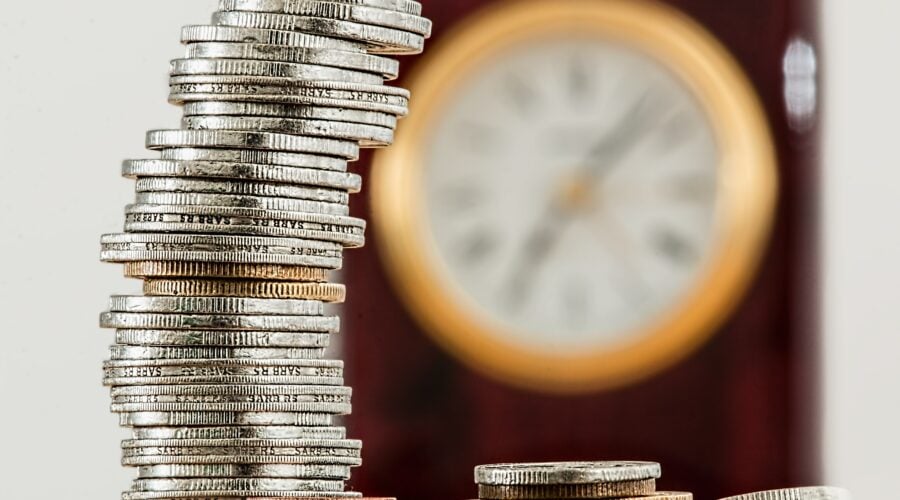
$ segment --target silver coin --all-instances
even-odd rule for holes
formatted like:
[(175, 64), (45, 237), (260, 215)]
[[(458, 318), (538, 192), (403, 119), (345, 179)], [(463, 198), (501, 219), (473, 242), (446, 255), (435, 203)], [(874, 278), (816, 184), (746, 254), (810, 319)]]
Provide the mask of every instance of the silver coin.
[(116, 343), (126, 345), (151, 346), (192, 346), (215, 347), (238, 347), (242, 348), (253, 347), (324, 348), (329, 346), (331, 335), (326, 333), (239, 331), (207, 330), (193, 330), (187, 331), (167, 330), (118, 329), (116, 333)]
[(197, 76), (179, 76), (170, 78), (170, 102), (177, 104), (200, 101), (205, 102), (233, 102), (268, 103), (322, 107), (332, 107), (384, 113), (396, 116), (405, 116), (408, 112), (409, 95), (396, 87), (383, 86), (339, 84), (335, 82), (299, 80), (288, 78), (201, 75)]
[[(125, 210), (126, 214), (134, 213), (149, 214), (154, 213), (165, 214), (196, 215), (200, 216), (213, 215), (225, 217), (260, 219), (273, 219), (298, 221), (310, 224), (307, 228), (323, 231), (330, 231), (351, 234), (362, 234), (366, 227), (366, 221), (358, 218), (323, 214), (283, 211), (235, 207), (223, 207), (196, 205), (143, 205), (133, 204), (127, 206)], [(181, 222), (200, 222), (202, 221), (185, 218)], [(159, 222), (166, 221), (160, 218)]]
[(120, 425), (128, 427), (171, 426), (266, 426), (274, 425), (279, 426), (289, 425), (308, 426), (332, 426), (332, 415), (323, 413), (283, 412), (273, 412), (269, 411), (257, 412), (214, 412), (206, 411), (164, 412), (152, 411), (150, 412), (136, 412), (124, 413), (119, 416)]
[(344, 122), (333, 122), (317, 120), (299, 120), (286, 118), (268, 117), (208, 116), (183, 117), (182, 124), (185, 128), (193, 130), (248, 130), (321, 137), (329, 137), (357, 141), (363, 147), (383, 147), (391, 144), (394, 139), (394, 131), (388, 128)]
[(111, 360), (219, 360), (242, 359), (264, 360), (285, 359), (321, 359), (325, 352), (325, 348), (244, 348), (222, 347), (153, 347), (113, 345), (110, 349)]
[[(131, 361), (108, 361), (104, 362), (104, 368), (158, 367), (162, 371), (149, 373), (143, 371), (131, 373), (125, 376), (150, 376), (154, 373), (164, 376), (166, 368), (175, 368), (187, 375), (210, 374), (240, 374), (268, 376), (342, 376), (343, 362), (339, 360), (194, 360), (174, 361), (160, 360), (143, 362)], [(246, 372), (229, 371), (246, 368), (254, 371)]]
[(728, 497), (721, 500), (852, 500), (850, 492), (841, 488), (822, 486), (810, 487), (795, 488), (765, 491), (734, 496)]
[[(354, 452), (358, 455), (363, 443), (359, 440), (343, 439), (163, 439), (161, 440), (123, 440), (121, 444), (123, 449), (164, 448), (174, 448), (173, 454), (178, 453), (182, 454), (180, 448), (186, 448), (207, 447), (211, 448), (234, 447), (260, 447), (283, 448), (322, 448), (324, 454), (332, 453), (336, 456), (353, 456)], [(273, 452), (268, 455), (275, 455)]]
[[(333, 440), (335, 444), (327, 444), (322, 440), (248, 440), (176, 440), (148, 441), (145, 445), (135, 442), (123, 441), (123, 464), (128, 465), (146, 465), (184, 463), (212, 464), (249, 463), (275, 463), (357, 465), (361, 454), (360, 447), (350, 447), (337, 440)], [(288, 460), (287, 457), (298, 457), (298, 460)], [(184, 459), (192, 456), (194, 460)]]
[(322, 413), (338, 415), (348, 415), (351, 411), (351, 405), (344, 403), (312, 403), (302, 402), (300, 403), (137, 403), (115, 404), (110, 405), (111, 411), (115, 413), (156, 412), (269, 412), (278, 413), (285, 412)]
[(215, 385), (154, 385), (150, 386), (111, 388), (111, 397), (125, 396), (148, 395), (245, 395), (259, 396), (272, 395), (278, 396), (285, 395), (308, 395), (316, 397), (323, 396), (322, 402), (343, 402), (349, 399), (352, 393), (352, 389), (348, 387), (343, 387), (304, 385), (293, 386), (283, 385), (270, 386), (258, 385), (233, 385), (229, 386)]
[(320, 187), (312, 187), (274, 183), (250, 182), (238, 182), (227, 180), (187, 179), (175, 177), (150, 177), (136, 179), (135, 188), (136, 193), (155, 192), (220, 194), (223, 195), (284, 198), (299, 199), (344, 205), (349, 204), (349, 195), (347, 191)]
[(296, 86), (256, 86), (249, 84), (230, 84), (226, 87), (233, 92), (225, 93), (221, 84), (188, 83), (190, 84), (174, 84), (170, 86), (169, 102), (178, 105), (185, 105), (192, 102), (229, 102), (238, 101), (257, 104), (272, 104), (296, 106), (327, 107), (338, 107), (350, 110), (356, 110), (391, 114), (398, 117), (406, 116), (409, 108), (388, 103), (378, 103), (371, 99), (359, 99), (355, 96), (351, 99), (338, 99), (309, 96), (307, 90)]
[(296, 478), (339, 479), (346, 480), (351, 477), (350, 466), (336, 465), (316, 465), (258, 464), (253, 465), (245, 464), (169, 464), (163, 465), (142, 466), (138, 468), (138, 478), (216, 478), (239, 477), (274, 478)]
[(173, 314), (106, 312), (101, 314), (100, 325), (104, 328), (172, 330), (208, 329), (233, 330), (316, 332), (337, 333), (341, 323), (337, 316), (263, 315), (213, 314)]
[(203, 205), (213, 207), (226, 207), (256, 209), (341, 216), (349, 215), (349, 206), (345, 204), (287, 198), (240, 195), (233, 195), (191, 192), (187, 193), (161, 192), (142, 192), (136, 194), (135, 199), (136, 204), (145, 205)]
[(425, 36), (404, 30), (349, 21), (311, 16), (297, 16), (293, 15), (236, 11), (218, 11), (213, 16), (213, 24), (219, 25), (303, 32), (364, 42), (373, 46), (368, 53), (387, 54), (419, 54), (424, 47)]
[(126, 251), (130, 250), (215, 251), (264, 253), (293, 256), (300, 255), (308, 255), (324, 257), (340, 257), (342, 250), (341, 246), (333, 243), (284, 238), (267, 238), (228, 236), (190, 235), (121, 234), (108, 234), (101, 237), (101, 244), (105, 250), (115, 250)]
[[(308, 0), (220, 0), (219, 10), (240, 10), (291, 14), (296, 12), (298, 5), (306, 2)], [(403, 12), (417, 16), (422, 15), (422, 4), (412, 0), (328, 0), (335, 3), (355, 5), (362, 5), (377, 8)]]
[[(148, 217), (137, 214), (129, 214), (124, 227), (126, 231), (138, 233), (144, 232), (151, 233), (177, 233), (228, 234), (281, 237), (292, 237), (334, 242), (342, 244), (349, 248), (358, 248), (364, 246), (365, 238), (360, 235), (354, 235), (341, 232), (327, 232), (290, 227), (286, 224), (294, 226), (304, 225), (294, 221), (272, 220), (258, 220), (259, 224), (242, 224), (232, 221), (228, 221), (209, 224), (200, 223), (164, 222), (145, 222)], [(156, 218), (163, 218), (166, 214), (151, 214)], [(167, 214), (176, 219), (183, 216), (173, 214)]]
[(396, 79), (399, 73), (399, 61), (390, 58), (362, 53), (341, 51), (337, 50), (250, 43), (246, 42), (237, 43), (227, 42), (194, 42), (187, 45), (185, 57), (189, 59), (232, 59), (257, 60), (319, 65), (377, 74), (387, 80)]
[[(154, 395), (116, 396), (111, 397), (111, 402), (114, 406), (140, 404), (226, 404), (254, 404), (258, 403), (277, 404), (310, 404), (326, 402), (336, 404), (350, 404), (350, 397), (344, 397), (340, 401), (337, 396), (320, 396), (304, 394), (267, 394), (263, 395), (253, 394), (248, 395), (232, 394), (213, 394), (209, 395), (197, 394), (162, 395), (152, 394)], [(121, 389), (132, 388), (136, 389), (143, 386), (125, 386)], [(233, 387), (230, 385), (218, 385), (214, 387)]]
[(132, 178), (143, 177), (180, 177), (222, 179), (257, 182), (271, 182), (324, 187), (343, 190), (352, 193), (360, 192), (362, 184), (360, 175), (305, 168), (226, 162), (201, 161), (147, 160), (130, 160), (123, 163), (122, 171), (123, 176)]
[(207, 492), (216, 491), (255, 490), (262, 492), (269, 491), (317, 491), (321, 492), (344, 491), (344, 481), (336, 480), (270, 478), (195, 478), (163, 479), (137, 479), (133, 481), (131, 490), (136, 492), (201, 491)]
[(160, 151), (160, 160), (225, 162), (241, 164), (257, 164), (267, 166), (279, 166), (326, 170), (345, 173), (348, 165), (348, 160), (322, 155), (314, 155), (298, 153), (290, 153), (259, 150), (237, 149), (183, 148), (171, 148)]
[(181, 39), (182, 43), (205, 42), (225, 42), (252, 43), (337, 50), (362, 53), (366, 52), (367, 46), (363, 43), (296, 32), (209, 25), (192, 25), (183, 27)]
[[(159, 427), (135, 428), (132, 432), (134, 440), (204, 439), (342, 439), (346, 439), (346, 429), (342, 427), (306, 427), (284, 426), (245, 426), (241, 427)], [(244, 476), (243, 474), (227, 474), (228, 476), (237, 477)]]
[(396, 116), (391, 114), (334, 107), (323, 107), (243, 102), (191, 102), (184, 105), (183, 112), (185, 116), (258, 116), (297, 119), (331, 121), (357, 123), (392, 129), (396, 128), (398, 120)]
[(210, 130), (152, 130), (147, 133), (146, 144), (150, 150), (178, 147), (200, 147), (243, 148), (330, 155), (353, 160), (357, 159), (359, 154), (359, 145), (353, 141), (329, 139), (263, 132)]
[(480, 465), (475, 468), (475, 483), (485, 485), (503, 485), (518, 486), (576, 484), (609, 483), (628, 481), (636, 481), (660, 478), (661, 468), (658, 463), (629, 461), (601, 461), (599, 462), (563, 462), (503, 464)]
[(324, 303), (319, 301), (288, 299), (267, 299), (212, 297), (158, 297), (136, 296), (111, 296), (109, 303), (109, 310), (114, 312), (151, 313), (215, 314), (320, 316), (324, 315), (325, 311)]
[[(243, 77), (254, 76), (308, 81), (339, 82), (347, 82), (357, 84), (376, 85), (383, 85), (385, 81), (384, 77), (378, 74), (320, 65), (247, 59), (175, 59), (170, 62), (170, 76), (175, 77), (181, 77), (191, 75), (209, 75)], [(221, 92), (229, 93), (222, 87)]]
[[(267, 500), (274, 497), (295, 499), (304, 498), (323, 498), (323, 492), (307, 491), (271, 491), (261, 492), (257, 490), (242, 490), (238, 491), (181, 491), (159, 492), (133, 492), (127, 491), (122, 494), (122, 500), (170, 500), (174, 499), (181, 500), (193, 499), (214, 500)], [(361, 492), (331, 492), (327, 493), (327, 498), (362, 498)]]
[(281, 359), (224, 359), (220, 358), (206, 359), (177, 359), (117, 360), (109, 360), (104, 363), (104, 385), (204, 384), (225, 383), (264, 384), (268, 385), (287, 384), (343, 385), (342, 362), (329, 360)]
[(258, 265), (306, 266), (334, 270), (341, 269), (342, 263), (341, 258), (292, 255), (275, 255), (263, 253), (257, 253), (218, 251), (213, 252), (199, 251), (161, 250), (146, 251), (140, 250), (119, 250), (103, 249), (101, 253), (101, 261), (106, 262), (124, 263), (137, 262), (192, 262), (226, 264)]
[(365, 223), (360, 219), (309, 213), (195, 205), (129, 205), (126, 209), (125, 232), (167, 232), (233, 234), (268, 237), (286, 237), (333, 242), (352, 247), (362, 246), (365, 240)]
[[(431, 21), (427, 18), (398, 11), (374, 7), (363, 4), (345, 4), (329, 1), (305, 0), (301, 2), (293, 2), (288, 9), (281, 9), (281, 13), (291, 15), (323, 18), (334, 20), (350, 21), (367, 25), (381, 26), (418, 34), (427, 37), (431, 34)], [(226, 0), (220, 4), (220, 11), (261, 11), (255, 8), (253, 0)], [(245, 7), (243, 8), (228, 8), (230, 7)]]
[(155, 384), (166, 384), (170, 385), (183, 384), (211, 384), (234, 385), (332, 385), (337, 386), (344, 385), (344, 378), (332, 377), (284, 377), (211, 375), (212, 376), (181, 376), (142, 378), (137, 377), (127, 378), (103, 378), (103, 384), (110, 387), (127, 386), (139, 386)]

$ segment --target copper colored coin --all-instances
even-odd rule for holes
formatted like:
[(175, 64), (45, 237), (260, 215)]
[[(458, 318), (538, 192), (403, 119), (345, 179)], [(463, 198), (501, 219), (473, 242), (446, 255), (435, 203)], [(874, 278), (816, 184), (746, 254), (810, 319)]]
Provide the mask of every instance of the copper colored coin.
[(183, 277), (237, 279), (252, 279), (309, 282), (323, 282), (327, 280), (327, 270), (320, 268), (314, 268), (298, 266), (263, 264), (237, 264), (204, 262), (162, 261), (158, 262), (148, 261), (125, 263), (125, 276), (136, 278), (166, 277), (170, 278)]
[(332, 303), (344, 302), (346, 295), (346, 286), (341, 284), (262, 281), (197, 280), (157, 280), (152, 279), (144, 281), (144, 294), (152, 296), (218, 297), (231, 297), (277, 299), (296, 299), (311, 300)]
[(536, 485), (521, 486), (517, 485), (479, 485), (479, 497), (483, 500), (569, 500), (626, 498), (647, 496), (655, 493), (655, 479), (648, 480), (615, 482), (611, 483), (578, 484)]

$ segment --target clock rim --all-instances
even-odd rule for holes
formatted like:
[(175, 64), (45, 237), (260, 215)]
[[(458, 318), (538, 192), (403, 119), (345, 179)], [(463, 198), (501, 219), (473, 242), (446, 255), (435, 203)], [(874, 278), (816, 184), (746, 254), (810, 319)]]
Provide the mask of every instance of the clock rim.
[[(410, 79), (412, 113), (398, 128), (394, 146), (377, 152), (373, 160), (371, 198), (375, 232), (384, 265), (394, 289), (426, 334), (467, 366), (489, 377), (522, 388), (550, 393), (581, 393), (619, 387), (648, 378), (683, 360), (708, 340), (739, 303), (752, 281), (770, 234), (777, 202), (778, 176), (774, 144), (762, 103), (740, 65), (713, 35), (682, 12), (662, 4), (639, 0), (528, 0), (494, 5), (484, 9), (447, 34), (417, 66)], [(558, 355), (513, 344), (502, 334), (462, 301), (436, 252), (425, 218), (421, 185), (424, 141), (431, 122), (464, 79), (499, 51), (549, 35), (578, 32), (635, 45), (678, 76), (704, 109), (719, 146), (719, 225), (706, 269), (693, 286), (660, 315), (623, 336), (630, 341), (574, 354)]]

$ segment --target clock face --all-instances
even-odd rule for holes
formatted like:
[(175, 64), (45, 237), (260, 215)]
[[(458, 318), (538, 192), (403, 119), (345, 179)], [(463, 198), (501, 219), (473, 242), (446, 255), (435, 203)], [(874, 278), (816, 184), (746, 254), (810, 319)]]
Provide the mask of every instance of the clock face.
[(472, 368), (504, 382), (542, 391), (578, 392), (626, 384), (658, 372), (689, 355), (711, 335), (739, 301), (755, 271), (774, 212), (777, 183), (774, 150), (760, 102), (738, 65), (712, 36), (682, 14), (660, 4), (635, 0), (525, 0), (499, 3), (450, 34), (419, 63), (419, 73), (411, 82), (411, 115), (399, 126), (394, 147), (378, 152), (373, 169), (373, 223), (389, 275), (404, 303), (428, 335)]
[(495, 55), (456, 87), (425, 141), (422, 182), (427, 230), (459, 300), (466, 301), (511, 341), (531, 348), (573, 352), (621, 342), (676, 305), (694, 287), (706, 268), (715, 241), (719, 154), (715, 134), (703, 108), (684, 82), (661, 62), (631, 45), (597, 36), (572, 37), (563, 33), (519, 44)]

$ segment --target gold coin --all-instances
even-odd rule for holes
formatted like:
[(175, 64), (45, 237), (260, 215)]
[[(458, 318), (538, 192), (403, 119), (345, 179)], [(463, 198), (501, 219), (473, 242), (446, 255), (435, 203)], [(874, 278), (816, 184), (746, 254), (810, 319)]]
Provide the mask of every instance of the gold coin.
[(344, 284), (321, 283), (301, 283), (266, 281), (192, 280), (185, 280), (149, 279), (144, 282), (144, 294), (153, 296), (227, 297), (263, 298), (278, 299), (297, 299), (314, 300), (333, 303), (344, 301), (346, 296), (346, 288)]
[(479, 497), (484, 500), (561, 500), (606, 499), (628, 497), (638, 497), (652, 495), (655, 491), (655, 479), (637, 481), (628, 481), (609, 483), (578, 484), (536, 485), (479, 485)]
[(180, 277), (250, 279), (311, 282), (323, 282), (327, 280), (327, 269), (297, 266), (262, 264), (243, 264), (200, 262), (158, 261), (125, 262), (125, 273), (126, 277), (141, 278), (161, 277), (166, 278)]

